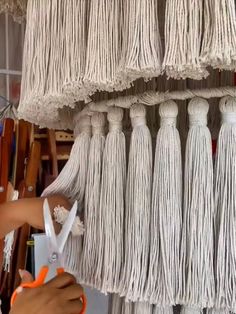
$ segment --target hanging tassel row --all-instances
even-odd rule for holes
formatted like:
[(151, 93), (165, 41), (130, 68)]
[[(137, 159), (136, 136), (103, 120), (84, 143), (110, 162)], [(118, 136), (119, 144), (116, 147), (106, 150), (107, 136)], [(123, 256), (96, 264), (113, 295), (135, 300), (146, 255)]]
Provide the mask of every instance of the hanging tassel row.
[[(212, 142), (210, 132), (207, 126), (208, 102), (201, 98), (193, 98), (188, 105), (189, 121), (189, 130), (186, 145), (184, 179), (182, 177), (182, 162), (180, 137), (176, 127), (178, 111), (177, 103), (170, 101), (162, 103), (159, 108), (161, 120), (156, 142), (154, 168), (152, 172), (152, 139), (146, 123), (146, 113), (144, 105), (136, 104), (129, 110), (133, 129), (130, 138), (128, 165), (126, 170), (126, 138), (122, 130), (123, 110), (117, 107), (110, 107), (108, 113), (109, 131), (105, 138), (105, 116), (100, 113), (93, 114), (91, 121), (86, 115), (76, 123), (75, 133), (79, 134), (76, 139), (70, 159), (56, 181), (45, 191), (44, 195), (61, 192), (73, 199), (78, 199), (84, 211), (85, 233), (82, 246), (80, 237), (75, 241), (68, 244), (68, 261), (71, 265), (73, 273), (77, 273), (80, 281), (98, 289), (105, 293), (115, 293), (124, 297), (124, 309), (133, 314), (132, 302), (143, 304), (155, 304), (155, 314), (173, 312), (172, 306), (182, 304), (182, 314), (202, 314), (204, 307), (213, 313), (236, 312), (235, 301), (236, 281), (235, 271), (236, 267), (235, 219), (236, 159), (236, 99), (232, 97), (224, 97), (220, 103), (222, 125), (219, 136), (215, 166), (213, 169)], [(94, 136), (90, 140), (91, 124)], [(182, 185), (184, 181), (184, 191), (182, 201)]]
[[(159, 76), (166, 72), (167, 76), (173, 78), (187, 78), (200, 79), (204, 78), (209, 74), (207, 69), (210, 65), (215, 68), (235, 70), (236, 66), (236, 33), (235, 0), (216, 1), (212, 0), (166, 0), (164, 19), (161, 10), (156, 0), (118, 0), (114, 1), (104, 0), (49, 0), (28, 1), (26, 30), (24, 48), (21, 98), (19, 108), (19, 116), (35, 123), (50, 127), (65, 128), (70, 127), (65, 118), (70, 110), (63, 109), (63, 107), (75, 108), (75, 101), (82, 101), (89, 102), (92, 95), (97, 91), (105, 91), (109, 92), (127, 89), (139, 78), (146, 80)], [(162, 29), (164, 29), (164, 44), (162, 40)]]

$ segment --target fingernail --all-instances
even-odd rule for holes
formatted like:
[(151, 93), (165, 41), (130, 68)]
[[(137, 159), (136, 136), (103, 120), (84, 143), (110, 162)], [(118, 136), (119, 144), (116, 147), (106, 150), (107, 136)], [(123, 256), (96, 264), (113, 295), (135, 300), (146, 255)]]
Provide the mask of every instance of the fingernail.
[(21, 278), (22, 280), (25, 274), (25, 270), (19, 269), (19, 274)]

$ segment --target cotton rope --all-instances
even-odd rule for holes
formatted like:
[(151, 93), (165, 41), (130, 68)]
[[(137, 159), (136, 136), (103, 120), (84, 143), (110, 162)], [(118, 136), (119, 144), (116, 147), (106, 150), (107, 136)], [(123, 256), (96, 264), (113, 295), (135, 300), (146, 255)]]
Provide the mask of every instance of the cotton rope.
[(123, 9), (124, 11), (124, 24), (122, 38), (123, 38), (121, 59), (119, 66), (118, 75), (120, 78), (121, 82), (127, 82), (127, 85), (138, 78), (143, 77), (147, 79), (160, 75), (162, 70), (162, 48), (158, 22), (158, 4), (156, 0), (125, 0)]
[(75, 141), (72, 148), (69, 159), (64, 167), (58, 176), (53, 182), (53, 183), (46, 188), (41, 196), (48, 196), (48, 195), (61, 193), (65, 195), (73, 201), (77, 199), (79, 206), (83, 206), (83, 204), (85, 189), (87, 176), (88, 158), (90, 144), (91, 128), (91, 119), (89, 116), (85, 116), (78, 119), (75, 115), (74, 121), (75, 125), (74, 132), (75, 137)]
[(121, 273), (121, 269), (124, 251), (123, 246), (124, 207), (124, 198), (126, 178), (126, 158), (125, 137), (122, 128), (123, 110), (119, 108), (109, 108), (108, 112), (109, 132), (106, 139), (105, 147), (103, 156), (102, 175), (99, 216), (99, 228), (97, 229), (99, 252), (97, 267), (95, 275), (95, 286), (105, 293), (109, 292), (114, 293), (118, 291)]
[(200, 89), (189, 89), (172, 91), (170, 92), (148, 91), (139, 94), (126, 96), (122, 96), (115, 98), (94, 102), (89, 103), (80, 113), (81, 116), (86, 115), (91, 115), (95, 112), (107, 112), (109, 107), (114, 106), (127, 109), (131, 107), (134, 103), (141, 103), (148, 106), (154, 106), (168, 100), (186, 100), (191, 99), (195, 97), (201, 97), (206, 99), (215, 98), (220, 98), (226, 96), (232, 96), (236, 97), (236, 87), (227, 86), (225, 87), (210, 88)]
[(140, 104), (134, 104), (130, 110), (130, 115), (133, 128), (131, 136), (129, 155), (128, 170), (126, 187), (125, 208), (125, 231), (124, 244), (125, 248), (124, 257), (124, 266), (122, 272), (122, 277), (120, 285), (120, 295), (125, 296), (127, 300), (134, 302), (144, 300), (145, 283), (148, 269), (149, 249), (150, 236), (149, 238), (150, 222), (151, 196), (152, 178), (152, 140), (150, 132), (146, 124), (146, 110), (144, 106)]
[(80, 263), (80, 282), (92, 287), (95, 284), (94, 279), (94, 273), (96, 269), (100, 253), (99, 248), (99, 236), (98, 232), (99, 228), (99, 210), (101, 186), (102, 166), (103, 154), (105, 143), (105, 116), (101, 113), (96, 113), (91, 117), (92, 131), (93, 135), (91, 139), (89, 157), (88, 165), (87, 182), (85, 194), (85, 205), (84, 218), (85, 230), (83, 242), (83, 250)]
[(182, 221), (182, 165), (181, 148), (179, 134), (176, 128), (176, 120), (178, 112), (177, 104), (173, 101), (168, 101), (161, 104), (159, 110), (161, 118), (161, 126), (157, 135), (152, 195), (150, 238), (149, 274), (147, 279), (146, 300), (161, 307), (168, 307), (176, 304), (177, 300), (180, 260), (179, 252), (180, 250), (180, 241)]
[(182, 233), (181, 254), (180, 283), (179, 292), (180, 302), (191, 308), (183, 310), (182, 313), (201, 313), (202, 308), (214, 306), (215, 297), (215, 288), (213, 264), (213, 252), (214, 248), (213, 241), (213, 218), (214, 210), (213, 187), (213, 176), (212, 145), (210, 132), (207, 126), (207, 116), (209, 108), (208, 102), (201, 98), (195, 98), (190, 101), (188, 108), (190, 127), (187, 140), (185, 160), (184, 196), (183, 229)]
[(222, 117), (222, 124), (219, 135), (217, 147), (217, 151), (215, 165), (215, 203), (216, 215), (215, 219), (216, 239), (216, 285), (217, 289), (216, 294), (216, 309), (223, 309), (225, 308), (235, 313), (236, 309), (236, 246), (235, 229), (236, 225), (235, 214), (236, 195), (235, 197), (236, 183), (236, 126), (236, 98), (230, 97), (223, 97), (220, 102), (220, 109)]

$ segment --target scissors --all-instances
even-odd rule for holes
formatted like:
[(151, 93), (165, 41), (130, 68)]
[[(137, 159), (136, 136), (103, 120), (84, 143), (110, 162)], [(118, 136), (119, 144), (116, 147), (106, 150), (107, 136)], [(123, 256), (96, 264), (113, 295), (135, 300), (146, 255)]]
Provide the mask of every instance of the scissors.
[[(63, 260), (63, 255), (62, 257), (63, 250), (69, 235), (76, 216), (77, 210), (77, 200), (74, 204), (65, 222), (59, 235), (56, 235), (52, 219), (49, 204), (46, 198), (43, 205), (43, 212), (45, 228), (46, 237), (47, 237), (49, 256), (48, 257), (48, 265), (42, 267), (37, 278), (34, 282), (28, 283), (24, 283), (20, 285), (21, 288), (36, 288), (41, 286), (44, 284), (49, 271), (52, 267), (57, 275), (64, 273)], [(82, 310), (81, 310), (80, 314), (85, 314), (87, 305), (87, 301), (85, 295), (82, 295), (81, 299), (83, 306)], [(18, 287), (13, 294), (11, 300), (11, 306), (13, 305), (16, 299), (19, 292), (19, 287)]]

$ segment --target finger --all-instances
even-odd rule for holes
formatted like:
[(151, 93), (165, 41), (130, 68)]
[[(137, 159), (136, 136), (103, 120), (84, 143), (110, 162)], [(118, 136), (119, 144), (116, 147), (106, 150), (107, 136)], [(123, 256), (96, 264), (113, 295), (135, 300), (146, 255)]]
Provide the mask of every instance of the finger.
[(73, 301), (68, 301), (66, 307), (66, 308), (68, 311), (68, 313), (72, 314), (76, 314), (80, 313), (83, 307), (83, 305), (81, 301), (79, 300), (71, 300)]
[(68, 273), (62, 273), (51, 280), (44, 286), (49, 287), (51, 287), (60, 289), (65, 288), (76, 283), (76, 280), (74, 276)]
[(19, 274), (21, 278), (21, 283), (29, 283), (34, 281), (34, 279), (32, 275), (32, 274), (25, 270), (21, 270), (20, 268), (19, 273)]
[(80, 284), (75, 284), (73, 285), (72, 285), (62, 290), (62, 294), (65, 299), (68, 300), (73, 300), (80, 299), (80, 298), (84, 293), (82, 286), (78, 285)]

